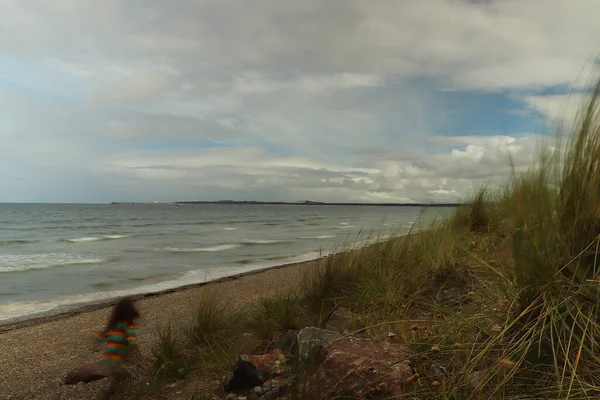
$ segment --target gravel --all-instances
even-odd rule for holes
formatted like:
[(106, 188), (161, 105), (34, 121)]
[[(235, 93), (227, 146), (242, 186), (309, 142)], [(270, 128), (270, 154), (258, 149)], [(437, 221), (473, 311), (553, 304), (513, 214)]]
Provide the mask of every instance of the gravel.
[[(103, 327), (111, 308), (103, 308), (97, 310), (80, 312), (73, 315), (48, 317), (42, 322), (15, 328), (0, 333), (0, 399), (93, 399), (105, 383), (104, 381), (68, 386), (61, 384), (68, 371), (82, 364), (98, 360), (101, 354), (101, 349), (94, 345), (91, 336), (93, 330)], [(170, 320), (177, 322), (188, 319), (195, 307), (196, 301), (201, 295), (214, 292), (224, 297), (228, 304), (235, 307), (254, 302), (264, 295), (274, 294), (300, 282), (303, 271), (315, 265), (316, 261), (265, 270), (259, 273), (252, 273), (205, 285), (183, 288), (171, 292), (143, 298), (136, 301), (142, 317), (138, 322), (138, 334), (143, 357), (149, 357), (152, 344), (157, 338), (158, 329)]]

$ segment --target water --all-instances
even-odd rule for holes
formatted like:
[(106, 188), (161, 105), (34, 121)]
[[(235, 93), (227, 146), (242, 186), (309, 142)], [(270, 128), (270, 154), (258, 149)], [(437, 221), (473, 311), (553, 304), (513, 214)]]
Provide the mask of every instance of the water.
[[(281, 264), (314, 259), (350, 241), (362, 241), (381, 231), (385, 234), (402, 234), (407, 232), (423, 210), (417, 207), (391, 207), (192, 205), (92, 205), (0, 204), (0, 321), (50, 310), (58, 307), (113, 297), (128, 293), (150, 292), (213, 279), (242, 272)], [(429, 208), (425, 214), (429, 217), (447, 215), (449, 208)]]

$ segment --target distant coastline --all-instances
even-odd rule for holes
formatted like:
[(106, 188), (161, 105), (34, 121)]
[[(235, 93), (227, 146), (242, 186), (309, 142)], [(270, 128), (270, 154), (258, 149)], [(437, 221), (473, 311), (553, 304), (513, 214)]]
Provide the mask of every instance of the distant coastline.
[(150, 201), (152, 202), (111, 202), (112, 205), (175, 205), (226, 205), (280, 205), (284, 206), (291, 205), (318, 206), (375, 206), (398, 207), (457, 207), (464, 206), (467, 204), (461, 203), (361, 203), (355, 202), (351, 203), (339, 202), (322, 202), (308, 201), (286, 202), (279, 202), (275, 201), (271, 202), (263, 201), (245, 201), (223, 200), (217, 201), (186, 201), (164, 202)]

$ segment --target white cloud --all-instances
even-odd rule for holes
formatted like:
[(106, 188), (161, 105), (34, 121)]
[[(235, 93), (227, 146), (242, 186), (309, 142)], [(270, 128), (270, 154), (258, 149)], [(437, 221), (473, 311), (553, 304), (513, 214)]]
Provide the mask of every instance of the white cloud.
[[(0, 120), (0, 137), (7, 143), (0, 147), (0, 168), (11, 172), (11, 179), (0, 182), (0, 199), (42, 200), (51, 191), (54, 198), (94, 200), (88, 196), (154, 197), (159, 186), (164, 196), (183, 198), (227, 195), (250, 198), (256, 196), (291, 199), (382, 201), (459, 199), (481, 182), (507, 176), (509, 154), (519, 163), (529, 164), (540, 136), (496, 129), (488, 137), (467, 135), (459, 129), (445, 138), (453, 109), (447, 94), (494, 92), (523, 100), (523, 108), (512, 113), (524, 117), (532, 109), (550, 120), (563, 114), (566, 124), (572, 122), (573, 107), (563, 113), (564, 95), (542, 96), (542, 89), (570, 86), (580, 89), (592, 73), (591, 62), (598, 49), (600, 3), (593, 0), (502, 0), (479, 2), (456, 0), (402, 1), (375, 0), (233, 1), (128, 2), (107, 0), (101, 6), (89, 1), (57, 0), (52, 2), (7, 0), (0, 3), (0, 107), (10, 119)], [(41, 181), (37, 198), (17, 180)], [(59, 185), (49, 172), (67, 182), (81, 182), (77, 189)], [(439, 88), (450, 90), (440, 96)]]
[(449, 137), (441, 140), (448, 143), (463, 143), (448, 151), (422, 158), (420, 162), (404, 161), (383, 158), (370, 163), (369, 167), (356, 168), (357, 159), (347, 159), (345, 164), (333, 163), (318, 157), (289, 157), (270, 153), (256, 147), (233, 148), (227, 147), (205, 149), (140, 152), (116, 154), (104, 159), (98, 167), (98, 176), (108, 184), (134, 182), (139, 186), (155, 186), (184, 185), (200, 190), (207, 187), (224, 189), (237, 199), (247, 198), (247, 193), (262, 193), (263, 199), (276, 193), (279, 198), (292, 201), (307, 198), (304, 193), (321, 200), (339, 201), (341, 192), (345, 201), (463, 201), (477, 185), (485, 183), (497, 183), (510, 172), (509, 155), (520, 165), (531, 164), (536, 144), (534, 134), (517, 138), (508, 136), (491, 137), (484, 141), (474, 137), (474, 143), (468, 143), (468, 137)]
[(538, 112), (545, 118), (566, 133), (570, 133), (570, 129), (574, 126), (581, 110), (585, 108), (590, 99), (590, 95), (579, 92), (569, 94), (528, 96), (524, 98), (526, 102), (530, 107)]
[(147, 102), (164, 94), (171, 88), (171, 80), (167, 77), (163, 76), (139, 75), (115, 82), (107, 82), (97, 91), (90, 95), (90, 100), (94, 103), (100, 103), (123, 102), (128, 103)]

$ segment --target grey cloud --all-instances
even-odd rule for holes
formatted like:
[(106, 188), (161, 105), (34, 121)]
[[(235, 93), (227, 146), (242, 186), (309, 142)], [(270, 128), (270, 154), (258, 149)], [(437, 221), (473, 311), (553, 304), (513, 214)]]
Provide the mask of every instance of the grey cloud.
[[(10, 76), (1, 75), (0, 105), (10, 120), (0, 122), (0, 166), (6, 179), (2, 190), (36, 198), (89, 199), (111, 191), (135, 198), (154, 195), (156, 186), (173, 196), (276, 197), (292, 200), (313, 196), (328, 200), (356, 200), (460, 198), (477, 183), (506, 175), (507, 148), (502, 143), (480, 138), (453, 138), (454, 142), (431, 141), (432, 135), (447, 123), (447, 106), (437, 93), (437, 88), (491, 90), (536, 88), (572, 83), (595, 49), (600, 27), (595, 21), (599, 3), (585, 0), (557, 0), (468, 2), (451, 0), (409, 1), (309, 0), (289, 3), (275, 0), (237, 1), (150, 1), (134, 3), (112, 0), (98, 4), (80, 0), (14, 1), (0, 3), (0, 50), (7, 59), (42, 72), (28, 83), (27, 68), (11, 70)], [(236, 149), (162, 153), (151, 147), (158, 142), (201, 146), (204, 141), (222, 142)], [(533, 96), (524, 99), (529, 106), (547, 116), (553, 113), (554, 100)], [(527, 164), (534, 149), (530, 142), (520, 141), (511, 149), (519, 162)], [(6, 89), (20, 72), (19, 83), (27, 82), (27, 89)], [(286, 164), (263, 165), (260, 161), (285, 158)], [(211, 158), (205, 166), (192, 165), (195, 158)], [(21, 183), (25, 178), (32, 186), (25, 189)]]

